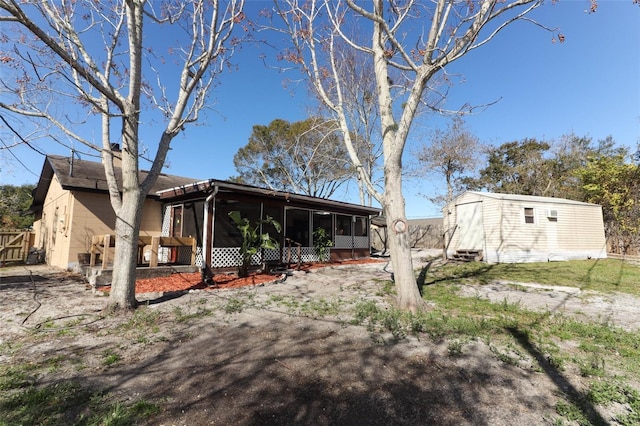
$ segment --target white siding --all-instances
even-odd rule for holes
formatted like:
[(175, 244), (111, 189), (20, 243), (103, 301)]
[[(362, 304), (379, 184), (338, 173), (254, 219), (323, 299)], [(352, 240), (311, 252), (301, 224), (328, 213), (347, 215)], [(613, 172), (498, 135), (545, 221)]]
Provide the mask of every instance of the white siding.
[(468, 250), (482, 250), (484, 247), (483, 222), (483, 202), (474, 202), (457, 205), (456, 212), (460, 229), (458, 231), (458, 248)]
[(444, 235), (444, 243), (446, 248), (447, 256), (450, 257), (459, 249), (464, 249), (460, 245), (461, 233), (457, 206), (477, 202), (482, 202), (482, 198), (475, 193), (471, 192), (467, 192), (457, 198), (450, 204), (446, 206), (443, 211)]
[[(606, 247), (601, 207), (597, 205), (567, 200), (544, 197), (534, 197), (493, 194), (486, 194), (470, 192), (459, 197), (444, 210), (446, 230), (452, 228), (461, 219), (455, 216), (456, 205), (482, 200), (484, 245), (484, 260), (490, 263), (513, 263), (595, 258), (606, 258)], [(447, 252), (450, 256), (460, 249), (465, 249), (458, 244), (465, 238), (455, 233)], [(533, 210), (533, 223), (525, 223), (525, 208)], [(548, 218), (548, 210), (557, 210), (557, 218)]]

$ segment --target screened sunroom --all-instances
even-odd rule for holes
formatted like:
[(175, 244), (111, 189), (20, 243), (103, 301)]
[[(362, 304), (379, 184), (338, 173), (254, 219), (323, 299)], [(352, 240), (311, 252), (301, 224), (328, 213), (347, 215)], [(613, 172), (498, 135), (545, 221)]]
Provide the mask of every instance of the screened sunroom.
[[(379, 209), (360, 205), (276, 191), (224, 181), (209, 180), (166, 190), (158, 193), (165, 204), (163, 223), (163, 235), (179, 237), (190, 236), (197, 239), (198, 247), (197, 263), (201, 268), (215, 271), (236, 269), (241, 261), (240, 251), (243, 240), (240, 230), (228, 214), (236, 210), (254, 226), (259, 234), (268, 233), (277, 243), (277, 249), (263, 249), (253, 256), (251, 263), (256, 266), (267, 264), (280, 264), (364, 258), (370, 256), (370, 219), (380, 213)], [(328, 250), (319, 249), (320, 238), (331, 240)], [(281, 226), (280, 233), (268, 218), (278, 222)], [(178, 259), (182, 254), (178, 252), (169, 254)]]

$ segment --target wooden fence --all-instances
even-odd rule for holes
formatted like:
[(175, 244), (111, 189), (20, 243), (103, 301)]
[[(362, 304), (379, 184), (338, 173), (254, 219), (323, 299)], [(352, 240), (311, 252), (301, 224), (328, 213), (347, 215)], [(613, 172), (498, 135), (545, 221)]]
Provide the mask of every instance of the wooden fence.
[(29, 250), (32, 245), (34, 238), (34, 234), (29, 231), (19, 230), (0, 230), (0, 263), (13, 262), (26, 262), (29, 254)]

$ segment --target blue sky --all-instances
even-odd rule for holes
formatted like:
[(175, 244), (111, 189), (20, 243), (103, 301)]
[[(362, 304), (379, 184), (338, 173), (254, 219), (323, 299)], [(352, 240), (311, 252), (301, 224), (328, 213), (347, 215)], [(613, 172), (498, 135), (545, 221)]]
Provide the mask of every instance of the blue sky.
[[(451, 88), (447, 106), (451, 108), (467, 103), (477, 105), (489, 103), (499, 99), (498, 103), (479, 113), (465, 118), (469, 128), (484, 142), (495, 144), (526, 138), (557, 139), (564, 134), (573, 133), (599, 140), (611, 135), (618, 144), (634, 148), (640, 139), (640, 7), (633, 5), (631, 0), (600, 1), (597, 13), (588, 15), (589, 0), (562, 0), (555, 4), (546, 4), (532, 15), (549, 27), (558, 27), (567, 40), (563, 43), (551, 43), (551, 34), (533, 25), (521, 22), (505, 29), (496, 39), (453, 64), (448, 70), (463, 75), (464, 81)], [(282, 87), (287, 75), (264, 67), (257, 50), (247, 46), (233, 58), (238, 69), (224, 74), (211, 97), (212, 108), (198, 125), (190, 127), (173, 141), (166, 173), (202, 179), (224, 179), (236, 174), (232, 157), (248, 140), (253, 124), (266, 124), (277, 118), (293, 121), (304, 119), (314, 102), (308, 96), (306, 85)], [(0, 184), (36, 183), (44, 158), (25, 145), (11, 150), (0, 150)], [(409, 218), (439, 216), (441, 211), (420, 195), (441, 189), (442, 185), (433, 178), (405, 182), (406, 211)], [(406, 153), (425, 142), (425, 137), (432, 129), (446, 126), (446, 118), (425, 114), (417, 119)], [(54, 143), (38, 142), (38, 149), (48, 153), (70, 155), (68, 150)], [(333, 198), (357, 203), (357, 189), (352, 185)], [(143, 129), (142, 139), (151, 141), (158, 137), (157, 129)], [(9, 133), (0, 122), (0, 137), (7, 138)]]

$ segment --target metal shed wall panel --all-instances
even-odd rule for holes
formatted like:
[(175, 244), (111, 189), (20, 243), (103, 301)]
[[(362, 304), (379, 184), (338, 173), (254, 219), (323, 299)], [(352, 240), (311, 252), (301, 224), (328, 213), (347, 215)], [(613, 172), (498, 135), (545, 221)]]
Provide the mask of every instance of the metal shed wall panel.
[[(598, 258), (606, 258), (606, 244), (601, 206), (568, 200), (539, 197), (515, 196), (507, 194), (483, 194), (470, 192), (458, 197), (453, 203), (445, 208), (445, 228), (450, 229), (461, 219), (455, 215), (456, 205), (482, 200), (482, 223), (485, 239), (484, 260), (490, 263), (513, 263)], [(447, 250), (448, 255), (452, 255), (459, 249), (466, 249), (460, 246), (461, 236), (455, 233)], [(527, 223), (525, 219), (525, 207), (533, 216), (533, 223)], [(557, 218), (549, 217), (549, 209), (557, 212)]]

